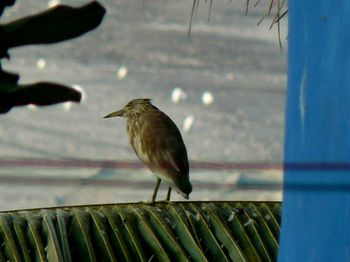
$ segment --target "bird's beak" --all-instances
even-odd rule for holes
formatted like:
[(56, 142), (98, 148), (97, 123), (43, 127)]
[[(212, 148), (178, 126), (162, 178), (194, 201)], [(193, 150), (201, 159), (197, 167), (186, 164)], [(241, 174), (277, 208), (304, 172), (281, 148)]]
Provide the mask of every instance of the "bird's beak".
[(123, 109), (116, 111), (109, 114), (103, 117), (105, 118), (118, 117), (118, 116), (121, 117), (124, 115), (124, 109)]

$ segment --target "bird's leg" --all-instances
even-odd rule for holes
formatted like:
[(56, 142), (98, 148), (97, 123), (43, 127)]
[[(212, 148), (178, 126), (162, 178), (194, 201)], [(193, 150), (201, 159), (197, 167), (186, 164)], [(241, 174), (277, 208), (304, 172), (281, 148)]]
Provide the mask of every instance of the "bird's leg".
[(157, 182), (154, 190), (152, 196), (151, 203), (154, 203), (156, 199), (157, 194), (161, 181), (161, 180), (158, 176), (157, 178)]
[(172, 188), (169, 186), (166, 198), (166, 201), (169, 202), (170, 201), (171, 191)]

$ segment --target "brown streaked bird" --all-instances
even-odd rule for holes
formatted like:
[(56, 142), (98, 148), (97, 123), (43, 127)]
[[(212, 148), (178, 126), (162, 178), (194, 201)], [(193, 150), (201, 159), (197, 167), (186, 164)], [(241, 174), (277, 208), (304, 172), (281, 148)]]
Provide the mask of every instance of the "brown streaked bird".
[(148, 167), (157, 177), (157, 181), (156, 186), (152, 195), (152, 202), (155, 201), (158, 189), (162, 179), (169, 183), (169, 188), (166, 200), (170, 201), (171, 186), (175, 186), (177, 192), (187, 199), (192, 191), (192, 186), (189, 179), (189, 166), (186, 148), (179, 130), (173, 121), (164, 113), (152, 104), (150, 99), (144, 98), (132, 100), (122, 109), (106, 115), (104, 118), (117, 117), (125, 117), (127, 122), (127, 130), (129, 142), (139, 159), (145, 163)]

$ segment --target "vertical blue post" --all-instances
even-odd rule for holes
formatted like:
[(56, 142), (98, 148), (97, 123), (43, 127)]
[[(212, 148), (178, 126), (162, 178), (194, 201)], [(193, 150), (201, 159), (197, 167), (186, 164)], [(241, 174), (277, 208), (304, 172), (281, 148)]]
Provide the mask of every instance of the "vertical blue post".
[(285, 166), (284, 195), (280, 244), (279, 261), (306, 261), (350, 261), (350, 172), (349, 168), (350, 160), (350, 0), (341, 0), (337, 1), (325, 0), (312, 1), (308, 0), (289, 0), (289, 28), (288, 81), (286, 120), (285, 153)]

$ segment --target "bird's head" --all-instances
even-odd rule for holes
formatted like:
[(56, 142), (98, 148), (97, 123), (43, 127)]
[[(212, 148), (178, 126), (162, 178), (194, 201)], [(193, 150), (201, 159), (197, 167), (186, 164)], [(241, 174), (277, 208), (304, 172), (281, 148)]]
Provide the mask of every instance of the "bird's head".
[(147, 98), (139, 98), (137, 99), (131, 100), (123, 109), (113, 112), (105, 116), (104, 117), (104, 118), (117, 117), (117, 116), (122, 117), (127, 117), (125, 118), (136, 116), (141, 114), (147, 110), (150, 109), (156, 109), (156, 107), (151, 104), (151, 99)]

